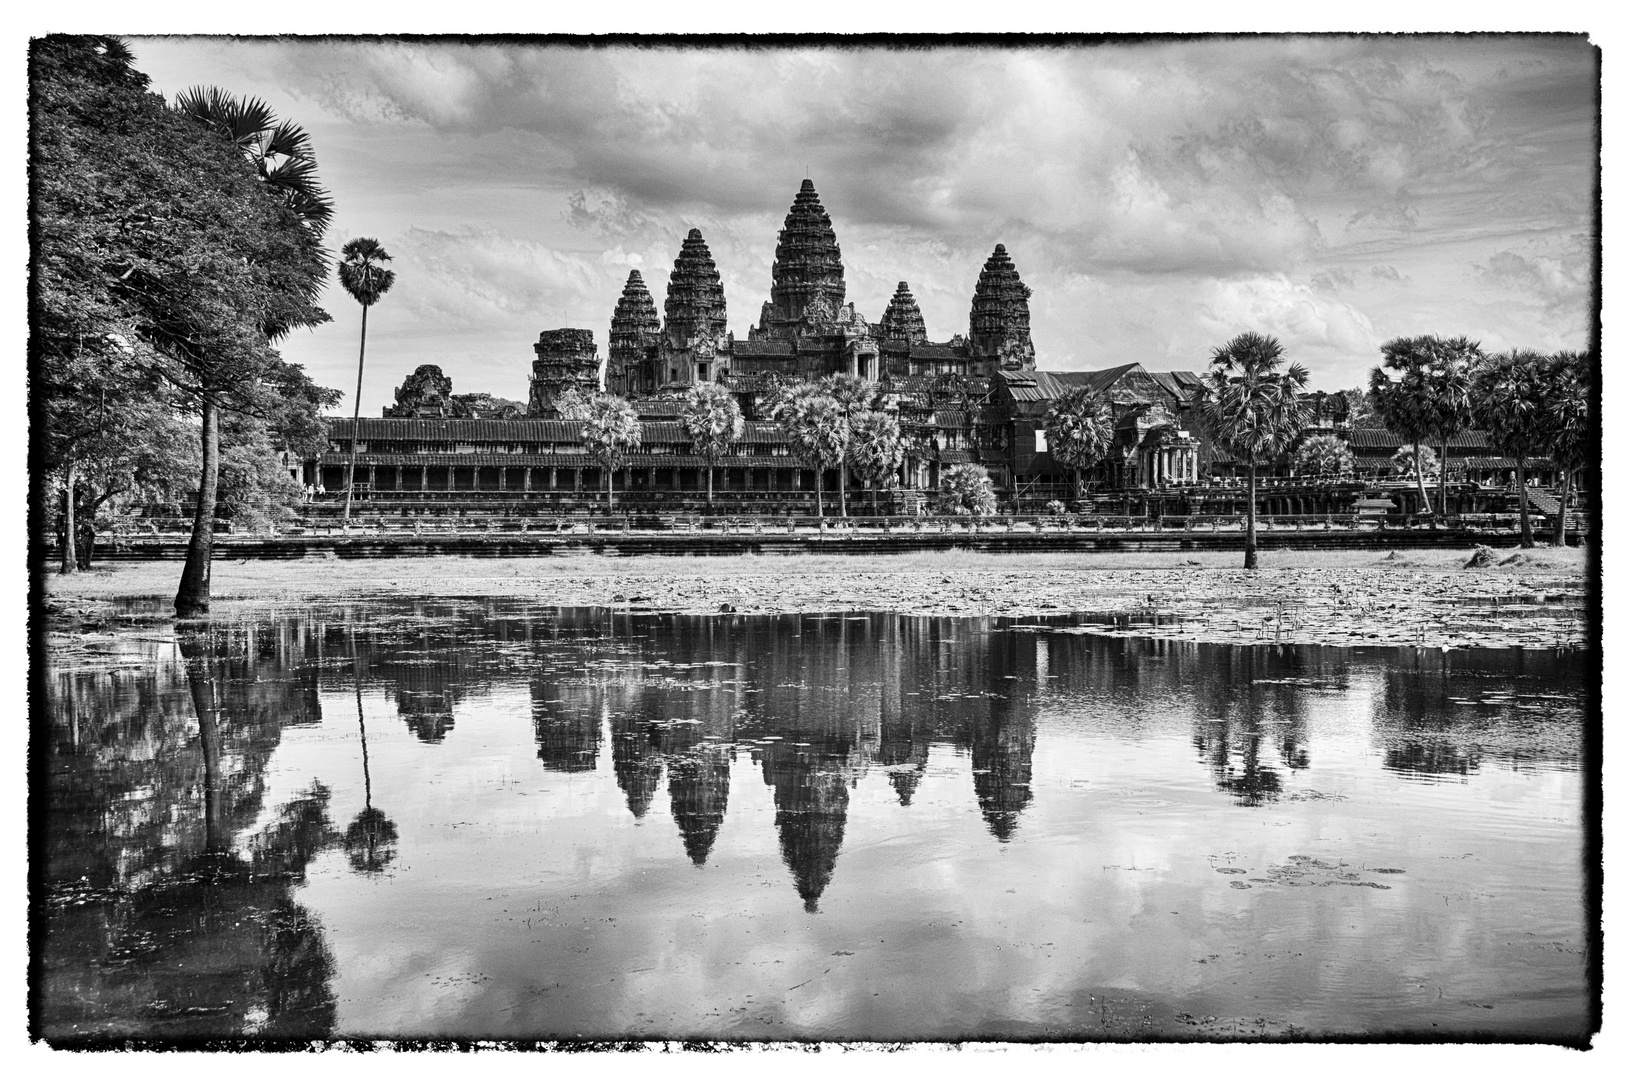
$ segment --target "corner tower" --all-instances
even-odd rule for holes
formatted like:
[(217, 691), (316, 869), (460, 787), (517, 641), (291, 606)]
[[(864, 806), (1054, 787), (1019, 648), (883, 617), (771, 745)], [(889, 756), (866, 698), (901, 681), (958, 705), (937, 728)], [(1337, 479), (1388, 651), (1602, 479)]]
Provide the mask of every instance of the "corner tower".
[(661, 324), (652, 298), (638, 270), (631, 270), (611, 319), (606, 383), (611, 392), (625, 395), (653, 391), (656, 385), (655, 356), (661, 333)]
[(883, 340), (913, 345), (928, 341), (925, 323), (920, 309), (906, 282), (901, 281), (898, 286), (883, 315), (879, 325), (879, 337)]
[(969, 343), (971, 352), (975, 357), (995, 359), (999, 368), (1006, 370), (1035, 370), (1035, 353), (1030, 334), (1028, 301), (1032, 292), (1022, 281), (1004, 245), (999, 243), (981, 271), (976, 286), (971, 309)]

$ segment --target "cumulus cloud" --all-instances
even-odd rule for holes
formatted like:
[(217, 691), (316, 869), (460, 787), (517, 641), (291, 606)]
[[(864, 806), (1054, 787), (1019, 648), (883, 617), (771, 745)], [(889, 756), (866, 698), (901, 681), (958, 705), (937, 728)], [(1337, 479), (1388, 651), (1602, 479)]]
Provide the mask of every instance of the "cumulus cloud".
[[(909, 280), (935, 337), (965, 331), (974, 278), (995, 242), (1006, 244), (1033, 290), (1033, 330), (1043, 365), (1095, 367), (1135, 351), (1188, 357), (1250, 316), (1351, 381), (1372, 359), (1374, 327), (1457, 326), (1476, 336), (1492, 312), (1524, 312), (1547, 335), (1583, 332), (1590, 262), (1567, 238), (1591, 227), (1596, 58), (1584, 37), (1285, 37), (1012, 49), (774, 49), (582, 48), (504, 43), (150, 40), (137, 53), (162, 91), (206, 81), (269, 95), (280, 110), (313, 127), (342, 218), (397, 237), (407, 259), (399, 290), (425, 324), (489, 340), (571, 321), (603, 333), (628, 268), (640, 267), (660, 307), (669, 269), (687, 228), (703, 230), (724, 279), (732, 328), (741, 334), (768, 296), (776, 232), (801, 179), (814, 178), (842, 243), (851, 299), (876, 320), (898, 280)], [(323, 345), (343, 373), (347, 348)], [(261, 85), (235, 85), (240, 69)]]

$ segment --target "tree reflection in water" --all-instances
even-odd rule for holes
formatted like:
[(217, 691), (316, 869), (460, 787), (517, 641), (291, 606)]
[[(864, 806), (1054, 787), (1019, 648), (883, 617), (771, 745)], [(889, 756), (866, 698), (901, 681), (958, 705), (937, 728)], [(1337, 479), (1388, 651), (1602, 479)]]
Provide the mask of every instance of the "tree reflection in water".
[[(125, 1035), (182, 1039), (243, 1035), (266, 1039), (321, 1039), (333, 1032), (336, 1006), (331, 984), (335, 966), (321, 929), (293, 896), (313, 858), (336, 839), (328, 815), (329, 791), (315, 781), (246, 838), (242, 833), (260, 816), (264, 769), (286, 723), (316, 718), (315, 687), (309, 679), (255, 679), (270, 673), (254, 642), (239, 633), (181, 637), (183, 693), (173, 671), (155, 674), (141, 696), (151, 708), (126, 712), (117, 674), (58, 676), (54, 729), (58, 743), (49, 789), (54, 829), (47, 835), (47, 917), (36, 1023), (41, 1032), (59, 1041)], [(79, 834), (60, 828), (63, 818), (82, 823)], [(84, 723), (86, 705), (100, 722)]]
[(343, 837), (343, 844), (351, 867), (360, 874), (379, 874), (395, 858), (398, 833), (396, 825), (381, 811), (372, 806), (366, 723), (363, 708), (361, 685), (360, 660), (353, 657), (353, 678), (361, 747), (365, 797), (365, 807), (348, 826)]

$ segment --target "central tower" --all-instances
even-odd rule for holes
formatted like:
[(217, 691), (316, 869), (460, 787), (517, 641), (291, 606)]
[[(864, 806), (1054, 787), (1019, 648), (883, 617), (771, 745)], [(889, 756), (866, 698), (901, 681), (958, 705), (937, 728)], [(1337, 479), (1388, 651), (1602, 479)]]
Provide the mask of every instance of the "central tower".
[(823, 206), (811, 180), (805, 179), (791, 207), (779, 236), (773, 265), (771, 299), (760, 322), (780, 336), (793, 336), (791, 331), (809, 314), (813, 322), (828, 322), (835, 319), (843, 306), (846, 292), (840, 251), (830, 217)]

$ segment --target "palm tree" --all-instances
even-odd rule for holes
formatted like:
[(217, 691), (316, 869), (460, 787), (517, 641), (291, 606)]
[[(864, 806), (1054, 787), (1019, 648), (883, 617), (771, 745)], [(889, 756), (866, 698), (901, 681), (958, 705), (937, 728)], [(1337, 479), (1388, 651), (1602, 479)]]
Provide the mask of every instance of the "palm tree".
[(256, 167), (265, 184), (279, 191), (287, 204), (319, 235), (326, 229), (333, 215), (333, 201), (320, 183), (309, 135), (297, 123), (279, 121), (265, 100), (255, 97), (240, 99), (217, 87), (193, 87), (179, 94), (174, 107), (181, 112), (224, 132)]
[[(1391, 339), (1382, 346), (1383, 364), (1371, 370), (1369, 381), (1369, 397), (1376, 411), (1388, 428), (1419, 449), (1434, 433), (1438, 420), (1436, 395), (1430, 381), (1430, 373), (1439, 355), (1438, 339), (1429, 336)], [(1424, 470), (1418, 457), (1414, 470), (1422, 512), (1431, 513), (1431, 506), (1425, 488)]]
[(838, 468), (841, 517), (847, 517), (846, 481), (850, 428), (860, 417), (869, 411), (877, 395), (876, 386), (848, 373), (836, 373), (822, 378), (817, 385), (819, 391), (831, 397), (839, 406), (843, 419), (840, 431), (843, 448)]
[(367, 316), (369, 309), (394, 285), (395, 273), (383, 265), (392, 258), (377, 241), (371, 238), (354, 238), (343, 245), (338, 272), (339, 279), (346, 292), (362, 306), (361, 338), (350, 456), (348, 466), (343, 520), (349, 522), (353, 495), (355, 466), (359, 439), (357, 431), (363, 378)]
[(745, 425), (740, 408), (734, 396), (722, 385), (715, 383), (697, 383), (688, 391), (680, 419), (692, 441), (693, 452), (707, 459), (707, 500), (709, 508), (713, 506), (714, 470), (743, 436)]
[(1491, 444), (1505, 456), (1514, 458), (1520, 520), (1520, 545), (1526, 548), (1534, 546), (1525, 471), (1526, 459), (1534, 450), (1548, 446), (1552, 419), (1548, 414), (1547, 359), (1529, 350), (1514, 350), (1487, 359), (1475, 373), (1473, 386), (1474, 418), (1485, 431)]
[(1595, 442), (1598, 431), (1594, 421), (1591, 398), (1591, 375), (1592, 353), (1560, 352), (1552, 357), (1549, 364), (1548, 415), (1551, 453), (1562, 475), (1559, 491), (1559, 509), (1554, 527), (1554, 544), (1561, 547), (1566, 541), (1567, 506), (1574, 472), (1588, 466), (1598, 459)]
[(631, 453), (639, 450), (642, 442), (643, 428), (633, 408), (623, 397), (610, 394), (599, 394), (590, 400), (582, 434), (588, 452), (602, 467), (605, 472), (608, 514), (612, 513), (613, 501), (612, 475)]
[(1247, 529), (1245, 543), (1245, 569), (1258, 568), (1256, 533), (1256, 490), (1257, 468), (1284, 453), (1297, 438), (1306, 422), (1307, 411), (1296, 395), (1307, 383), (1307, 372), (1301, 365), (1291, 364), (1283, 373), (1279, 369), (1284, 360), (1282, 347), (1275, 338), (1246, 331), (1215, 350), (1204, 378), (1205, 396), (1199, 416), (1216, 444), (1248, 466)]
[(996, 513), (995, 493), (986, 468), (976, 464), (957, 464), (942, 473), (940, 495), (941, 508), (947, 512), (981, 517)]
[(1439, 516), (1447, 515), (1448, 450), (1450, 441), (1470, 426), (1472, 421), (1472, 373), (1482, 354), (1479, 343), (1460, 337), (1453, 339), (1435, 339), (1434, 358), (1426, 373), (1427, 390), (1430, 397), (1433, 435), (1439, 442)]
[(824, 516), (822, 493), (824, 472), (843, 463), (847, 438), (847, 418), (842, 407), (831, 396), (821, 392), (811, 383), (800, 383), (779, 395), (772, 414), (786, 433), (792, 453), (801, 464), (814, 470), (818, 518)]
[(1114, 438), (1114, 419), (1110, 403), (1100, 394), (1088, 387), (1082, 386), (1068, 390), (1044, 415), (1044, 427), (1049, 452), (1055, 460), (1071, 469), (1076, 502), (1083, 498), (1082, 471), (1096, 464), (1108, 454)]
[(1351, 475), (1354, 467), (1354, 456), (1346, 444), (1337, 436), (1326, 434), (1311, 436), (1299, 446), (1295, 453), (1295, 467), (1299, 476), (1309, 476), (1326, 481), (1338, 480)]
[(850, 424), (848, 458), (849, 464), (871, 485), (891, 483), (904, 458), (906, 446), (898, 420), (894, 415), (880, 411), (867, 411)]

